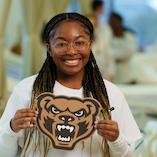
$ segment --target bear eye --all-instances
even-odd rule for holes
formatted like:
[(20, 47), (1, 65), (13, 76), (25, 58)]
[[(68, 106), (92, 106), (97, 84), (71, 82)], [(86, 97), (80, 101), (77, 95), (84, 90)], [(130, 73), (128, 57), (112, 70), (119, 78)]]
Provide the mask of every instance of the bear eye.
[(61, 112), (57, 109), (57, 108), (53, 106), (52, 109), (52, 113), (57, 114)]
[(77, 117), (80, 117), (84, 115), (84, 110), (81, 110), (74, 113)]

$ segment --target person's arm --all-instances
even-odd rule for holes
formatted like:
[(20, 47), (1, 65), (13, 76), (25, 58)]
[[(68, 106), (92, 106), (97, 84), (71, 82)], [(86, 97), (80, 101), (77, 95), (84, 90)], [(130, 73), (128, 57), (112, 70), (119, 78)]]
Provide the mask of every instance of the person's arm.
[[(107, 89), (111, 107), (114, 107), (114, 109), (111, 113), (111, 120), (107, 120), (110, 122), (110, 129), (109, 127), (104, 129), (105, 130), (109, 130), (108, 135), (109, 136), (102, 136), (105, 137), (107, 139), (110, 150), (111, 157), (133, 157), (134, 151), (134, 149), (133, 149), (136, 144), (136, 142), (142, 138), (142, 134), (141, 134), (139, 129), (132, 114), (130, 109), (124, 96), (118, 88), (114, 85), (107, 81), (105, 82)], [(105, 131), (104, 132), (106, 135)]]
[[(15, 112), (18, 107), (18, 103), (20, 102), (20, 98), (16, 90), (16, 88), (10, 97), (7, 104), (4, 112), (0, 120), (0, 155), (6, 157), (15, 157), (17, 153), (18, 149), (18, 137), (19, 133), (14, 133), (10, 126), (10, 121), (12, 117), (13, 117)], [(16, 103), (17, 105), (15, 105)]]
[[(31, 95), (31, 89), (28, 83), (19, 83), (15, 88), (9, 99), (4, 112), (0, 120), (0, 156), (7, 157), (15, 157), (17, 153), (19, 145), (22, 146), (18, 143), (21, 142), (23, 142), (23, 133), (24, 133), (22, 129), (29, 127), (27, 123), (27, 120), (31, 120), (28, 117), (29, 111), (28, 113), (30, 103)], [(35, 113), (34, 111), (33, 116), (34, 118)], [(26, 113), (24, 112), (26, 109)], [(32, 112), (31, 115), (32, 117)], [(26, 121), (26, 125), (25, 123)]]
[(120, 131), (118, 130), (120, 130), (118, 126), (118, 123), (114, 121), (110, 120), (100, 120), (96, 122), (95, 126), (97, 129), (98, 134), (108, 141), (109, 148), (111, 157), (132, 157), (133, 155), (133, 151), (131, 149), (131, 145), (127, 143), (127, 139), (126, 141), (120, 134)]
[(113, 142), (108, 142), (108, 144), (110, 148), (110, 156), (113, 157), (132, 157), (134, 156), (133, 153), (134, 152), (133, 149), (130, 144), (127, 143), (125, 139), (121, 136), (119, 136), (117, 140)]
[(0, 128), (0, 155), (6, 157), (15, 157), (17, 153), (18, 149), (18, 135), (20, 134), (16, 133), (15, 133), (11, 130), (10, 126), (9, 121), (3, 122), (6, 123), (2, 125), (0, 124), (1, 125)]

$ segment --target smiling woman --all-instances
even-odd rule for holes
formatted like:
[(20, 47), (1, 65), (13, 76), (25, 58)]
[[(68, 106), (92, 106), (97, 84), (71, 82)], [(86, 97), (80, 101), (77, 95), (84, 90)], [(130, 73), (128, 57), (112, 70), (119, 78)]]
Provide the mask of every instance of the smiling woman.
[[(89, 157), (93, 156), (102, 157), (132, 157), (133, 153), (131, 147), (135, 144), (137, 140), (141, 138), (141, 134), (131, 113), (127, 103), (121, 91), (114, 85), (106, 80), (103, 79), (97, 65), (91, 49), (91, 43), (93, 36), (93, 27), (89, 19), (84, 16), (77, 13), (64, 13), (54, 16), (47, 24), (43, 32), (43, 40), (47, 47), (47, 57), (41, 69), (37, 75), (25, 79), (18, 84), (12, 94), (9, 100), (3, 115), (0, 121), (0, 152), (1, 156), (10, 157), (15, 157), (18, 151), (22, 157), (49, 157), (53, 156), (62, 157)], [(43, 97), (48, 91), (48, 97)], [(113, 112), (109, 111), (114, 108)], [(65, 98), (63, 102), (62, 98)]]
[[(77, 21), (67, 20), (58, 24), (50, 34), (50, 41), (47, 45), (49, 54), (53, 59), (57, 67), (57, 74), (58, 80), (63, 80), (65, 79), (61, 77), (66, 75), (69, 74), (74, 76), (76, 75), (72, 75), (75, 73), (80, 76), (80, 81), (82, 78), (84, 70), (84, 66), (87, 64), (90, 53), (90, 40), (89, 33), (88, 29), (84, 28), (81, 23)], [(78, 87), (79, 88), (81, 87), (81, 83)]]

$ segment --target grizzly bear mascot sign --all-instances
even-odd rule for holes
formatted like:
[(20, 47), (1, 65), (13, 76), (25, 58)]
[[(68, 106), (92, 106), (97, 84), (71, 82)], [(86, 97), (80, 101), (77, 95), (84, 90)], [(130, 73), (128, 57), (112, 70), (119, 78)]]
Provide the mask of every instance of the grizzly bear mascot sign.
[(70, 150), (74, 148), (75, 144), (79, 141), (88, 137), (93, 133), (94, 129), (94, 123), (99, 112), (101, 108), (101, 106), (98, 101), (92, 98), (87, 98), (81, 99), (74, 97), (59, 96), (55, 96), (51, 93), (47, 92), (39, 95), (36, 99), (37, 106), (38, 110), (37, 123), (38, 128), (40, 129), (42, 133), (49, 137), (54, 147), (60, 149), (66, 149)]

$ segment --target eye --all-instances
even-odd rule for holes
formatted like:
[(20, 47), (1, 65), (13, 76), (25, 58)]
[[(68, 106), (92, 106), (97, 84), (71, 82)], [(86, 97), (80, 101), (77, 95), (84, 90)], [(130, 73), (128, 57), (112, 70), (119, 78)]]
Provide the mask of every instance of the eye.
[(60, 113), (60, 109), (59, 111), (56, 107), (53, 106), (51, 110), (52, 112), (52, 113), (56, 114)]
[(84, 115), (84, 110), (81, 110), (74, 113), (77, 117), (80, 117)]
[(78, 40), (80, 41), (75, 41), (75, 46), (80, 46), (78, 47), (86, 45), (86, 42), (82, 40)]
[(56, 44), (55, 42), (55, 47), (58, 48), (63, 48), (67, 47), (68, 43), (66, 42), (57, 42)]

